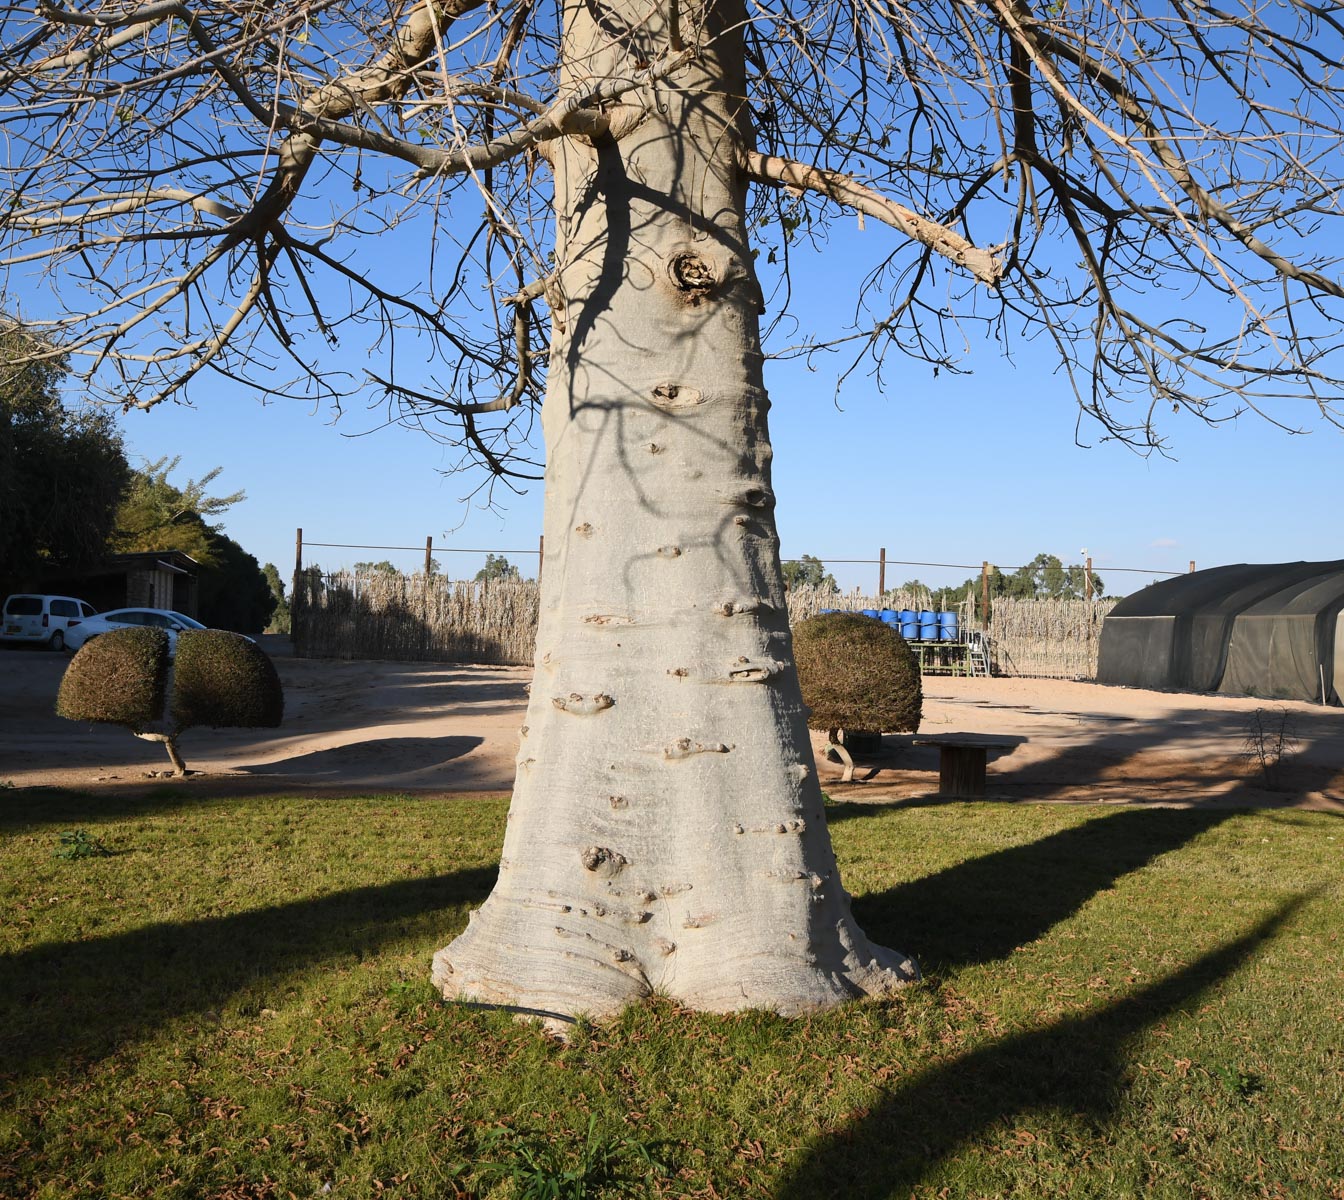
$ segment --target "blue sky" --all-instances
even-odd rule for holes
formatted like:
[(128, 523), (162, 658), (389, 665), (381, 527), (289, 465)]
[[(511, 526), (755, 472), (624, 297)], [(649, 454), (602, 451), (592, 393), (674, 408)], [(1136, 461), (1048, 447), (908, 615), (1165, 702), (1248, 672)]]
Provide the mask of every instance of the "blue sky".
[[(1212, 429), (1188, 415), (1167, 414), (1164, 426), (1174, 458), (1141, 457), (1114, 443), (1081, 448), (1074, 443), (1076, 408), (1065, 383), (1029, 352), (1010, 365), (990, 343), (973, 347), (964, 364), (972, 373), (934, 378), (928, 365), (911, 363), (903, 376), (889, 370), (885, 395), (857, 374), (835, 403), (832, 376), (781, 361), (768, 367), (779, 525), (784, 556), (808, 553), (831, 559), (873, 559), (884, 545), (891, 560), (1018, 566), (1043, 550), (1075, 563), (1087, 548), (1110, 593), (1129, 592), (1154, 576), (1107, 570), (1124, 567), (1174, 571), (1229, 563), (1341, 557), (1332, 517), (1344, 460), (1344, 433), (1318, 421), (1307, 436), (1289, 436), (1252, 414)], [(225, 516), (225, 530), (261, 561), (274, 561), (288, 578), (297, 526), (309, 542), (420, 546), (432, 535), (448, 575), (468, 578), (480, 566), (481, 556), (446, 552), (448, 548), (534, 550), (541, 527), (541, 485), (519, 498), (502, 491), (501, 512), (462, 505), (468, 482), (440, 474), (455, 457), (423, 435), (394, 427), (355, 437), (378, 423), (377, 415), (351, 410), (337, 422), (301, 403), (262, 404), (240, 387), (208, 383), (193, 394), (194, 406), (169, 405), (123, 418), (128, 450), (145, 459), (181, 454), (180, 478), (224, 467), (213, 491), (245, 490), (248, 498)], [(305, 558), (328, 567), (384, 557), (412, 570), (424, 553), (314, 549)], [(969, 572), (890, 565), (888, 586), (916, 577), (934, 584), (959, 582)], [(876, 566), (832, 565), (841, 586), (876, 587)], [(525, 576), (535, 573), (535, 555), (514, 555)], [(1084, 439), (1102, 432), (1084, 425)]]
[[(889, 585), (915, 576), (932, 585), (961, 581), (986, 559), (1010, 570), (1044, 551), (1072, 564), (1089, 552), (1110, 593), (1134, 591), (1160, 572), (1238, 562), (1344, 557), (1328, 519), (1339, 484), (1344, 434), (1305, 411), (1293, 420), (1312, 432), (1294, 438), (1253, 415), (1211, 429), (1187, 413), (1166, 413), (1161, 424), (1173, 457), (1140, 456), (1083, 425), (1084, 448), (1075, 444), (1076, 405), (1066, 383), (1039, 346), (1021, 347), (1009, 363), (994, 342), (974, 341), (962, 364), (969, 374), (935, 376), (926, 364), (888, 365), (883, 390), (856, 372), (836, 404), (828, 362), (814, 375), (797, 361), (770, 365), (777, 513), (784, 556), (812, 554), (827, 560), (842, 586), (876, 587), (876, 567), (835, 561), (874, 558), (883, 546), (890, 557)], [(180, 455), (179, 481), (223, 467), (215, 491), (245, 490), (248, 498), (224, 516), (224, 528), (261, 561), (274, 561), (286, 578), (293, 564), (294, 528), (302, 526), (307, 542), (419, 547), (432, 535), (445, 570), (454, 578), (474, 575), (483, 556), (452, 553), (461, 547), (505, 552), (532, 575), (541, 520), (541, 485), (519, 498), (500, 488), (499, 511), (462, 504), (475, 481), (442, 475), (456, 456), (421, 434), (380, 426), (380, 415), (350, 407), (340, 422), (302, 402), (261, 403), (247, 387), (203, 374), (194, 381), (190, 406), (169, 403), (122, 420), (129, 451), (143, 461)], [(826, 232), (806, 223), (797, 236), (823, 238), (822, 254), (802, 252), (794, 286), (799, 335), (836, 327), (861, 275), (899, 244), (898, 235), (873, 221), (863, 233), (845, 216)], [(354, 258), (351, 270), (376, 268), (385, 287), (422, 282), (435, 243), (439, 273), (456, 256), (451, 228), (431, 243), (428, 210), (415, 217), (401, 192), (393, 191)], [(1219, 298), (1190, 297), (1177, 280), (1140, 274), (1127, 289), (1153, 305), (1154, 321), (1228, 322), (1234, 336), (1242, 315)], [(357, 160), (371, 189), (380, 172), (404, 185), (404, 165), (332, 157), (325, 190), (312, 178), (300, 216), (318, 230), (349, 205), (352, 163)], [(413, 570), (424, 551), (313, 547), (307, 559), (331, 567), (384, 557)], [(352, 342), (332, 354), (311, 335), (299, 350), (354, 375), (383, 366)], [(35, 317), (50, 316), (49, 280), (35, 275), (0, 279)], [(975, 227), (982, 243), (1006, 231), (1004, 210)], [(1074, 251), (1061, 239), (1055, 268), (1070, 271)], [(315, 276), (316, 286), (344, 290), (338, 278)], [(967, 564), (944, 570), (901, 562)], [(462, 215), (478, 208), (467, 187)], [(410, 354), (419, 350), (412, 335), (402, 335)]]

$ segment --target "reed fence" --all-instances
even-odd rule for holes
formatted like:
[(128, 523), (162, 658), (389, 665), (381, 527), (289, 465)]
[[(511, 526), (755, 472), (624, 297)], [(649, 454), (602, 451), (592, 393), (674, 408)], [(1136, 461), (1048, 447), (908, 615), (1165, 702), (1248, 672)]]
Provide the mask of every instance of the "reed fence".
[(1117, 602), (1114, 598), (1089, 601), (1053, 599), (1030, 600), (999, 598), (993, 601), (988, 630), (988, 638), (994, 672), (1000, 675), (1095, 679), (1101, 628), (1107, 615)]
[[(295, 654), (306, 657), (359, 658), (529, 665), (533, 661), (540, 586), (534, 581), (450, 581), (440, 576), (340, 572), (324, 576), (308, 570), (299, 577), (292, 619)], [(995, 599), (987, 632), (995, 674), (1094, 679), (1101, 626), (1115, 601)], [(791, 625), (827, 609), (930, 609), (933, 600), (927, 589), (897, 589), (879, 597), (857, 590), (842, 592), (801, 585), (787, 594)], [(956, 606), (963, 629), (981, 628), (973, 595)]]
[(341, 572), (323, 576), (309, 570), (298, 577), (291, 619), (295, 654), (303, 657), (364, 658), (409, 661), (427, 660), (492, 664), (527, 664), (532, 663), (539, 609), (539, 588), (535, 580), (451, 581), (439, 576)]

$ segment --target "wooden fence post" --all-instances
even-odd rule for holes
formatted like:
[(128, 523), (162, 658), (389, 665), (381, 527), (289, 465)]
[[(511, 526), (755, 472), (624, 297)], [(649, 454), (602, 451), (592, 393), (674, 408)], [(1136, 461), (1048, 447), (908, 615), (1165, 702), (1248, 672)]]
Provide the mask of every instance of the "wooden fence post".
[(988, 632), (989, 622), (989, 573), (990, 565), (987, 560), (982, 560), (982, 594), (981, 625), (983, 631)]
[(291, 589), (291, 599), (290, 610), (291, 624), (290, 637), (292, 646), (298, 647), (299, 639), (298, 628), (300, 621), (300, 608), (301, 604), (300, 589), (302, 570), (303, 548), (303, 531), (300, 526), (296, 531), (295, 556), (295, 566)]
[(1189, 560), (1189, 573), (1194, 573), (1196, 569), (1196, 565), (1195, 560)]
[(878, 599), (880, 600), (885, 595), (886, 553), (886, 548), (880, 548), (879, 555), (879, 576)]
[(1085, 562), (1085, 599), (1090, 603), (1093, 598), (1092, 569), (1092, 558), (1088, 556)]
[(426, 537), (422, 599), (424, 634), (422, 641), (423, 657), (427, 660), (431, 658), (431, 646), (432, 634), (430, 600), (430, 581), (432, 565), (432, 535)]

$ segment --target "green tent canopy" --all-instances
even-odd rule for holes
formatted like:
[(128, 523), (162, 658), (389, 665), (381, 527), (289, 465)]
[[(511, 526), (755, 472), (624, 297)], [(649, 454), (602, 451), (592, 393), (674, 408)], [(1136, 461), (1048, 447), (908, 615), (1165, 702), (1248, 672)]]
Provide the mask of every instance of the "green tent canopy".
[(1339, 704), (1344, 683), (1344, 560), (1277, 564), (1236, 564), (1195, 572), (1156, 583), (1120, 601), (1105, 619), (1101, 634), (1097, 677), (1099, 682), (1149, 688), (1222, 693)]

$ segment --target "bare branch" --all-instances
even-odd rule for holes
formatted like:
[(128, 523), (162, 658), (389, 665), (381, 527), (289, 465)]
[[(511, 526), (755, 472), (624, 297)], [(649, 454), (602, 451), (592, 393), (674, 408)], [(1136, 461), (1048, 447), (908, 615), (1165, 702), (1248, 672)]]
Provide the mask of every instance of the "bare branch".
[(918, 214), (846, 175), (748, 150), (745, 160), (749, 177), (758, 182), (813, 192), (884, 222), (970, 272), (983, 283), (993, 286), (1002, 276), (1002, 265), (994, 253), (974, 246), (954, 230)]

